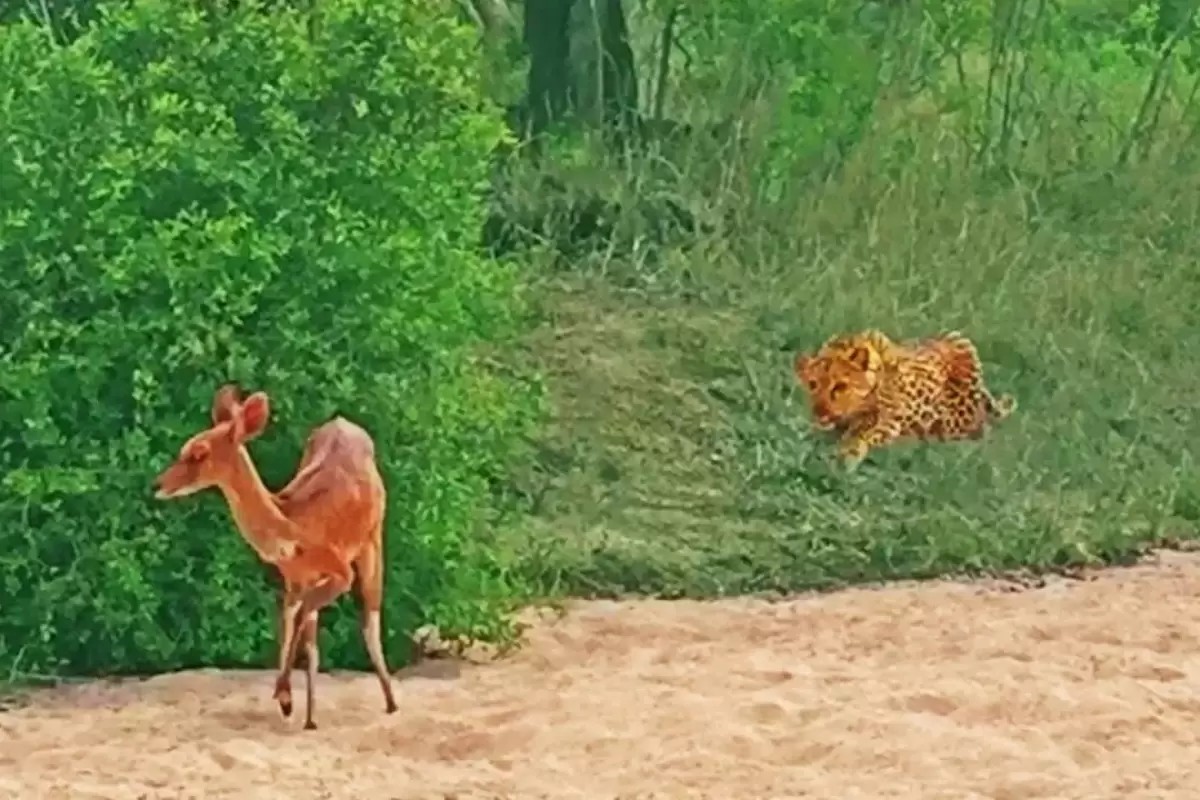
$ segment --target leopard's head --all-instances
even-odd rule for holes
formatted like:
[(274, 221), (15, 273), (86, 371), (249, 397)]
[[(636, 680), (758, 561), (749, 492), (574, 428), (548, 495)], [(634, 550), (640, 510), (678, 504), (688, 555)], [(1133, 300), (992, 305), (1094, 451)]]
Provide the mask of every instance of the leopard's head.
[(797, 354), (794, 363), (794, 373), (808, 393), (815, 425), (820, 429), (826, 430), (838, 427), (869, 408), (872, 402), (881, 377), (882, 359), (878, 351), (868, 343), (859, 340), (847, 339), (827, 343), (815, 355)]

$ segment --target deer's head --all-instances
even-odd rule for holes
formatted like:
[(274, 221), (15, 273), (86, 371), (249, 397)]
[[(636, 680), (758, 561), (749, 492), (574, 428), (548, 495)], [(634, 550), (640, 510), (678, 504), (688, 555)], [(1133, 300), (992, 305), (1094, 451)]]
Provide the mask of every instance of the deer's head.
[(269, 400), (264, 392), (256, 392), (240, 401), (238, 389), (232, 385), (220, 387), (214, 396), (211, 415), (212, 426), (191, 437), (182, 447), (176, 460), (160, 473), (154, 481), (155, 495), (157, 499), (168, 499), (186, 496), (210, 487), (226, 484), (238, 466), (242, 444), (262, 433), (269, 419)]

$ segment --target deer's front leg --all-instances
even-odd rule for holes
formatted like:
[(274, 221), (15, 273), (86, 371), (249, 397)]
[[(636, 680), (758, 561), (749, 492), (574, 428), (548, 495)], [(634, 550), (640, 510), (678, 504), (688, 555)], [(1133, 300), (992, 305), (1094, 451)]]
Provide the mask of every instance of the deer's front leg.
[[(353, 572), (348, 568), (335, 574), (327, 574), (319, 579), (312, 586), (293, 594), (294, 605), (284, 609), (290, 617), (294, 628), (300, 625), (300, 633), (290, 637), (285, 648), (281, 646), (281, 661), (276, 693), (282, 709), (284, 704), (282, 696), (285, 692), (288, 700), (288, 715), (291, 707), (290, 676), (302, 640), (306, 646), (308, 659), (306, 674), (306, 696), (307, 704), (304, 728), (308, 730), (317, 729), (313, 717), (314, 693), (317, 659), (317, 628), (318, 612), (350, 589), (353, 581)], [(288, 613), (294, 607), (294, 613)]]
[(274, 696), (284, 717), (289, 719), (293, 710), (293, 701), (291, 689), (291, 673), (297, 637), (303, 635), (304, 629), (298, 629), (298, 616), (302, 601), (302, 593), (290, 585), (284, 591), (280, 613), (279, 656), (277, 677)]

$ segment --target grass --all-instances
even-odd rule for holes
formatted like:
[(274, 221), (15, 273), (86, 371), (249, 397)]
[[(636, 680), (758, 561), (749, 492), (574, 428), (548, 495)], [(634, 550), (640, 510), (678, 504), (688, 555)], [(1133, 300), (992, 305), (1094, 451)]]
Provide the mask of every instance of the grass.
[[(538, 441), (536, 463), (514, 480), (533, 501), (533, 515), (508, 535), (522, 573), (576, 596), (698, 596), (827, 588), (860, 581), (1126, 561), (1152, 543), (1195, 536), (1200, 507), (1194, 447), (1200, 424), (1193, 400), (1200, 385), (1200, 272), (1196, 271), (1199, 180), (1166, 167), (1057, 187), (1034, 203), (1018, 187), (982, 188), (965, 176), (947, 176), (919, 158), (900, 170), (870, 161), (848, 164), (836, 178), (776, 204), (730, 201), (714, 230), (679, 245), (617, 247), (567, 263), (542, 253), (532, 286), (543, 320), (521, 356), (545, 375), (553, 412)], [(833, 442), (810, 428), (803, 396), (790, 377), (791, 347), (813, 347), (829, 335), (870, 325), (907, 338), (957, 327), (976, 339), (992, 390), (1016, 394), (1021, 408), (980, 443), (904, 444), (875, 452), (856, 474), (843, 474), (833, 461)], [(643, 169), (608, 173), (614, 195), (650, 191)]]

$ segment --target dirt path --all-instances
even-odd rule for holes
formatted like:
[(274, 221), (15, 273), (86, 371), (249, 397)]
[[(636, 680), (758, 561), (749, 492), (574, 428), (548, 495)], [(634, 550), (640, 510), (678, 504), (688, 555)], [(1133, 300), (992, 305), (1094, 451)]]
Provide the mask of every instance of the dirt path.
[(310, 734), (283, 725), (273, 708), (269, 673), (200, 671), (120, 684), (91, 684), (38, 693), (29, 706), (0, 715), (0, 798), (355, 798), (737, 798), (864, 798), (1032, 800), (1036, 798), (1196, 798), (1200, 788), (1200, 557), (1163, 553), (1150, 564), (1018, 593), (987, 586), (928, 584), (857, 590), (772, 604), (757, 601), (580, 603), (564, 619), (537, 624), (525, 650), (501, 663), (478, 666), (432, 662), (399, 678), (400, 714), (384, 717), (377, 687), (368, 675), (323, 675), (319, 694), (321, 730)]

